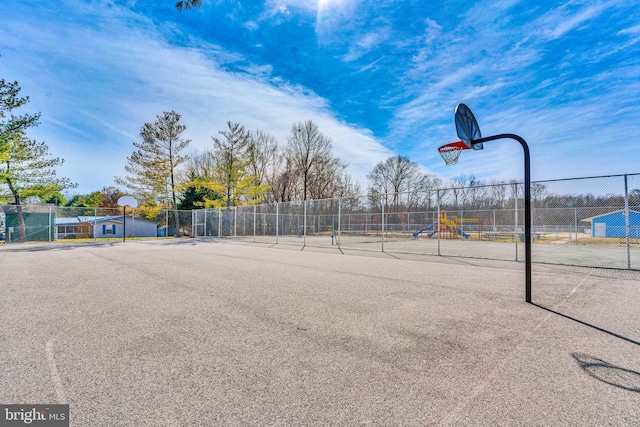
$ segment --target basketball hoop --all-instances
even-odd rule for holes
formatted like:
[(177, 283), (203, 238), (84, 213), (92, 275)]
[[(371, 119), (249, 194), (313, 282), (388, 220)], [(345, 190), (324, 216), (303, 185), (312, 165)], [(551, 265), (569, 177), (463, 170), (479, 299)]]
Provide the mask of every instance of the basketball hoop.
[(453, 165), (457, 163), (461, 153), (463, 149), (464, 150), (471, 149), (462, 141), (457, 141), (452, 143), (446, 144), (438, 148), (438, 150), (446, 165), (448, 166)]

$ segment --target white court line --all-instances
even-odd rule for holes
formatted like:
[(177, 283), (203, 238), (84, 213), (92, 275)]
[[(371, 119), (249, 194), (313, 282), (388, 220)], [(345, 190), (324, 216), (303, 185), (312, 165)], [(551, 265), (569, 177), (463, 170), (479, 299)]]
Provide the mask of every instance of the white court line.
[(584, 283), (591, 275), (591, 273), (588, 273), (583, 279), (570, 293), (565, 299), (563, 302), (563, 303), (575, 293)]
[(494, 368), (472, 388), (467, 397), (463, 397), (449, 413), (436, 423), (438, 425), (450, 425), (455, 418), (485, 390), (488, 386), (508, 364), (512, 363), (520, 353), (522, 349), (534, 336), (537, 332), (553, 315), (553, 313), (547, 313), (537, 325), (533, 328), (524, 332), (520, 340), (513, 345), (508, 351), (505, 357), (501, 360), (497, 361)]
[[(437, 424), (440, 425), (449, 425), (454, 418), (456, 417), (485, 390), (488, 385), (498, 376), (498, 373), (514, 360), (524, 346), (546, 322), (550, 320), (554, 313), (548, 312), (542, 319), (532, 330), (525, 331), (521, 339), (512, 347), (504, 358), (496, 363), (496, 367), (473, 388), (467, 397), (460, 400), (453, 410), (441, 419)], [(556, 309), (565, 303), (585, 282), (592, 274), (588, 273), (561, 302), (556, 305)]]
[(67, 402), (63, 385), (59, 374), (57, 368), (54, 356), (54, 343), (58, 337), (55, 338), (47, 342), (46, 345), (45, 350), (50, 373), (55, 389), (59, 405), (60, 404), (66, 404)]

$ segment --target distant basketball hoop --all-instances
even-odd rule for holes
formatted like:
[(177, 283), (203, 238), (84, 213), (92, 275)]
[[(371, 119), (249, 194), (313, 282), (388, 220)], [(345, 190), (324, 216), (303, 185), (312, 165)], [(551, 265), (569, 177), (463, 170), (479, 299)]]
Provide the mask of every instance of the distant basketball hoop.
[(123, 208), (123, 242), (127, 241), (126, 240), (126, 207), (135, 208), (139, 205), (138, 204), (137, 200), (131, 196), (123, 196), (118, 199), (117, 204)]
[(126, 195), (121, 197), (120, 197), (117, 202), (119, 206), (124, 207), (134, 208), (138, 206), (138, 202), (135, 198), (131, 196)]

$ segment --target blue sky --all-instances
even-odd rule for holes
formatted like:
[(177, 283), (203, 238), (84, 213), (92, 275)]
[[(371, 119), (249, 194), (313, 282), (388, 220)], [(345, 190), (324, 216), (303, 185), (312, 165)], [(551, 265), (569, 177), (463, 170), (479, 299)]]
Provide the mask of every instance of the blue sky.
[(122, 174), (141, 126), (166, 110), (181, 113), (193, 151), (211, 147), (211, 138), (230, 121), (273, 134), (283, 146), (294, 122), (311, 119), (333, 140), (334, 154), (349, 164), (349, 174), (362, 183), (375, 164), (396, 153), (412, 158), (427, 172), (448, 179), (471, 174), (482, 179), (522, 179), (522, 148), (511, 139), (487, 143), (483, 151), (465, 151), (457, 166), (446, 167), (437, 153), (437, 146), (457, 140), (453, 118), (456, 104), (465, 103), (474, 111), (484, 136), (512, 132), (526, 138), (531, 150), (532, 178), (536, 180), (640, 172), (637, 159), (640, 130), (640, 6), (636, 0), (583, 1), (359, 0), (287, 0), (245, 1), (203, 0), (203, 8), (178, 13), (172, 0), (113, 1), (41, 0), (34, 2), (4, 0), (0, 20), (0, 78), (18, 81), (32, 101), (25, 110), (42, 112), (41, 124), (29, 136), (47, 142), (53, 155), (66, 159), (59, 173), (80, 184), (76, 193), (87, 193), (113, 184), (113, 176)]

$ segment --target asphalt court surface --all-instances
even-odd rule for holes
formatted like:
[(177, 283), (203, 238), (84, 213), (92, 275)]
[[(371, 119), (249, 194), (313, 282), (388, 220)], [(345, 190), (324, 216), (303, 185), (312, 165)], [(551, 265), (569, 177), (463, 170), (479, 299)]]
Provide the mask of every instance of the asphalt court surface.
[[(380, 235), (363, 236), (342, 234), (339, 239), (330, 235), (314, 236), (279, 236), (277, 243), (303, 247), (320, 247), (337, 249), (339, 240), (341, 250), (357, 250), (379, 252), (383, 249), (389, 254), (439, 255), (514, 261), (524, 259), (525, 247), (524, 242), (494, 242), (489, 240), (443, 239), (421, 237), (418, 241), (409, 234), (402, 237), (385, 236), (383, 240)], [(640, 248), (636, 243), (628, 249), (624, 244), (615, 245), (577, 244), (566, 241), (558, 241), (554, 243), (539, 243), (535, 238), (532, 243), (532, 257), (534, 262), (540, 263), (572, 265), (621, 269), (628, 269), (630, 264), (636, 270), (640, 269)], [(250, 242), (254, 240), (261, 243), (276, 243), (274, 236), (241, 236), (237, 238)]]
[(408, 256), (330, 250), (191, 239), (98, 244), (45, 244), (5, 245), (0, 248), (0, 404), (69, 403), (72, 426), (240, 425), (285, 426), (419, 425), (594, 426), (637, 426), (640, 415), (640, 275), (638, 271), (534, 265), (532, 305), (524, 302), (524, 263), (461, 258)]

